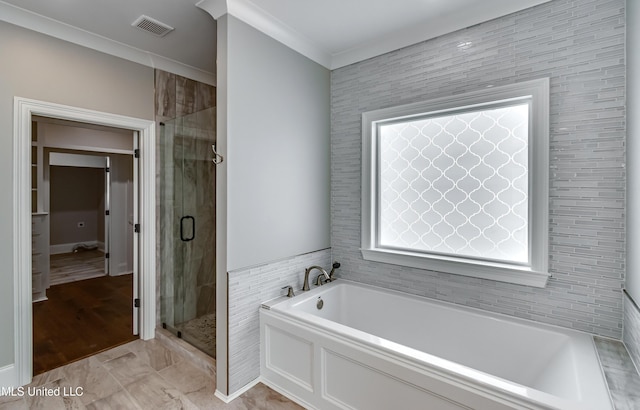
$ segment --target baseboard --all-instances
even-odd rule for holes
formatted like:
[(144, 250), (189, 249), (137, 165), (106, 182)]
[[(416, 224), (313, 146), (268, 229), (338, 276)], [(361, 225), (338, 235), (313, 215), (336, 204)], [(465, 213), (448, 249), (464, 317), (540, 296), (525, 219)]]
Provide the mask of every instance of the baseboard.
[(216, 389), (215, 396), (222, 400), (225, 403), (229, 403), (240, 396), (253, 387), (262, 381), (261, 377), (258, 377), (237, 391), (230, 395), (225, 395)]
[(134, 272), (130, 270), (131, 271), (127, 271), (115, 273), (111, 273), (108, 275), (113, 277), (115, 276), (119, 276), (131, 274)]
[(100, 241), (99, 241), (95, 244), (97, 244), (98, 248), (101, 252), (105, 252), (105, 246), (104, 242)]
[(64, 244), (50, 245), (50, 254), (53, 255), (60, 254), (69, 253), (73, 252), (73, 248), (77, 245), (82, 244), (90, 246), (99, 246), (98, 241), (87, 241), (85, 242), (77, 242)]
[(0, 387), (9, 388), (16, 387), (20, 387), (16, 385), (16, 380), (15, 365), (11, 364), (0, 368)]

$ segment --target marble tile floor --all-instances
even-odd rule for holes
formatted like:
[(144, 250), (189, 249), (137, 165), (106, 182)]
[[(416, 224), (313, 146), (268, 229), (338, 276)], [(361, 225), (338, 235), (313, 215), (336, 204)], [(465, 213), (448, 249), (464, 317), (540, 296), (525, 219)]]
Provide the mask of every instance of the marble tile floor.
[[(24, 387), (24, 396), (0, 396), (0, 410), (29, 409), (57, 410), (72, 409), (135, 409), (139, 410), (184, 409), (276, 410), (301, 409), (298, 405), (262, 384), (258, 384), (228, 405), (215, 396), (215, 379), (157, 340), (144, 341), (137, 340), (127, 344), (36, 376), (31, 384)], [(43, 388), (55, 393), (57, 388), (66, 395), (46, 397), (35, 392), (44, 392)], [(79, 393), (74, 396), (70, 392)]]
[(635, 410), (640, 409), (640, 377), (623, 343), (616, 340), (607, 339), (595, 336), (594, 340), (600, 361), (614, 406), (615, 410)]

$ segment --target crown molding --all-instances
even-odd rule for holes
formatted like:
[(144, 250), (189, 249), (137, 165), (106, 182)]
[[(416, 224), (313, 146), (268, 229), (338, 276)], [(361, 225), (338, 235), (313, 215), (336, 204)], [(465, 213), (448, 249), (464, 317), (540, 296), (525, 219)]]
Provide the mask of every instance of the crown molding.
[(313, 42), (297, 31), (293, 29), (264, 10), (252, 2), (247, 0), (202, 0), (195, 5), (206, 11), (216, 20), (226, 13), (240, 20), (262, 32), (317, 63), (327, 68), (331, 69), (331, 55), (327, 52), (314, 44)]
[(447, 15), (426, 24), (421, 24), (407, 28), (381, 38), (377, 38), (348, 49), (334, 53), (324, 50), (316, 45), (310, 40), (258, 6), (250, 0), (202, 0), (195, 5), (211, 14), (215, 20), (225, 14), (229, 14), (250, 25), (267, 35), (277, 40), (303, 55), (331, 70), (349, 65), (462, 29), (550, 1), (551, 0), (529, 0), (525, 3), (508, 0), (504, 0), (500, 6), (488, 8), (481, 2), (471, 10), (467, 9), (464, 14)]
[(146, 51), (125, 44), (41, 15), (4, 2), (0, 0), (0, 20), (21, 27), (107, 54), (111, 55), (143, 65), (174, 73), (191, 79), (212, 85), (216, 85), (215, 75), (207, 71)]

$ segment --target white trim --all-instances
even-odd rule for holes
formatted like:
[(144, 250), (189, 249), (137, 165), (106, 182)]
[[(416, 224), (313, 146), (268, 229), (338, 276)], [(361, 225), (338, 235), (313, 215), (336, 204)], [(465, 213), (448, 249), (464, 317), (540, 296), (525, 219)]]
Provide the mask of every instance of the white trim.
[(466, 10), (465, 14), (456, 13), (429, 20), (427, 25), (423, 23), (400, 30), (382, 37), (377, 37), (346, 50), (334, 51), (324, 49), (302, 34), (257, 5), (255, 1), (249, 0), (201, 0), (195, 5), (211, 14), (217, 20), (226, 13), (246, 23), (312, 60), (331, 70), (342, 67), (450, 33), (462, 29), (550, 1), (551, 0), (529, 0), (525, 2), (504, 1), (500, 7), (485, 7), (480, 1), (474, 10)]
[(263, 381), (261, 376), (260, 376), (247, 384), (237, 391), (230, 395), (225, 395), (217, 389), (214, 394), (217, 397), (225, 403), (227, 404), (239, 397), (246, 392), (259, 383)]
[(99, 251), (100, 250), (104, 251), (104, 244), (102, 243), (103, 249), (100, 248), (100, 243), (96, 240), (94, 241), (90, 241), (78, 242), (62, 244), (50, 245), (50, 255), (69, 253), (73, 252), (73, 248), (77, 245), (97, 246)]
[(105, 157), (93, 155), (78, 154), (55, 152), (49, 152), (49, 166), (77, 167), (84, 168), (95, 168), (105, 170)]
[(439, 257), (431, 255), (427, 256), (421, 254), (392, 250), (368, 249), (360, 249), (364, 259), (378, 262), (448, 273), (478, 278), (542, 288), (546, 286), (550, 274), (543, 272), (537, 272), (528, 268), (518, 268), (514, 266), (483, 261), (461, 260), (455, 260), (455, 258)]
[(0, 1), (0, 20), (56, 38), (150, 67), (156, 68), (212, 85), (216, 86), (215, 74), (150, 52), (136, 48), (131, 46), (96, 34), (21, 8), (17, 6)]
[[(215, 272), (217, 285), (215, 290), (216, 294), (216, 364), (217, 368), (216, 375), (216, 388), (223, 394), (228, 393), (228, 368), (228, 292), (227, 251), (227, 160), (216, 166), (216, 191), (215, 195), (216, 201), (216, 225), (215, 229), (216, 245), (216, 263)], [(227, 30), (228, 18), (223, 16), (217, 23), (217, 54), (219, 86), (216, 87), (217, 115), (216, 126), (217, 152), (228, 159), (227, 117), (228, 95), (227, 85), (228, 81), (228, 41)]]
[(15, 384), (16, 377), (15, 376), (15, 368), (14, 364), (9, 364), (11, 365), (4, 366), (0, 368), (0, 387), (9, 388), (14, 388), (19, 386)]
[[(362, 187), (361, 210), (361, 247), (362, 257), (367, 260), (499, 281), (538, 287), (545, 287), (548, 279), (548, 251), (549, 223), (548, 219), (549, 193), (548, 171), (549, 165), (549, 78), (541, 79), (485, 89), (460, 95), (438, 98), (433, 100), (366, 112), (362, 113)], [(413, 116), (475, 106), (525, 97), (532, 96), (531, 107), (532, 111), (531, 122), (529, 169), (529, 186), (530, 250), (531, 256), (530, 265), (525, 267), (507, 263), (496, 263), (485, 261), (474, 261), (460, 257), (439, 256), (432, 254), (425, 255), (418, 252), (394, 250), (378, 247), (376, 243), (376, 202), (377, 183), (374, 174), (377, 155), (377, 146), (374, 141), (374, 129), (378, 123)]]
[(21, 386), (30, 383), (32, 375), (32, 323), (31, 266), (31, 180), (31, 117), (35, 115), (96, 124), (139, 131), (141, 138), (141, 201), (140, 205), (142, 212), (140, 240), (142, 244), (140, 251), (141, 291), (141, 338), (146, 340), (154, 338), (155, 328), (155, 161), (155, 122), (152, 121), (29, 99), (14, 97), (14, 119), (13, 154), (14, 166), (13, 189), (14, 198), (13, 211), (13, 223), (14, 241), (13, 245), (14, 281), (14, 325), (15, 385)]
[(113, 272), (109, 273), (109, 276), (113, 277), (117, 276), (121, 276), (126, 275), (133, 274), (133, 271), (131, 270), (127, 271), (123, 271), (118, 273)]
[(208, 12), (216, 20), (225, 14), (229, 14), (262, 32), (317, 63), (327, 68), (332, 68), (331, 54), (317, 46), (309, 39), (283, 22), (279, 20), (249, 0), (202, 0), (195, 5)]
[(48, 143), (42, 146), (45, 148), (49, 148), (71, 150), (94, 152), (108, 154), (113, 154), (132, 155), (134, 154), (133, 150), (120, 149), (114, 148), (98, 148), (94, 146), (86, 146), (71, 144), (64, 144)]

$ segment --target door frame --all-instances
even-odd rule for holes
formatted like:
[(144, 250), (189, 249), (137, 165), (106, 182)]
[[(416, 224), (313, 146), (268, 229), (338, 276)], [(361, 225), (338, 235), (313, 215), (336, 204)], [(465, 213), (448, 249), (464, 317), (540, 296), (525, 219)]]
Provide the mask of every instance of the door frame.
[(138, 239), (140, 244), (139, 257), (140, 338), (147, 340), (155, 337), (156, 307), (155, 270), (156, 266), (155, 169), (155, 122), (153, 121), (19, 97), (14, 97), (13, 174), (13, 188), (14, 200), (13, 209), (14, 323), (14, 386), (22, 386), (31, 382), (33, 363), (32, 355), (33, 347), (32, 321), (31, 200), (31, 120), (34, 115), (101, 125), (131, 130), (139, 132), (140, 155), (139, 192), (139, 222), (141, 227)]
[(111, 159), (109, 155), (105, 155), (104, 174), (104, 181), (105, 185), (104, 194), (104, 238), (103, 236), (104, 244), (104, 251), (105, 255), (104, 264), (105, 275), (109, 275), (111, 270), (110, 267), (111, 259), (106, 257), (109, 253), (110, 249), (111, 214), (111, 169)]

